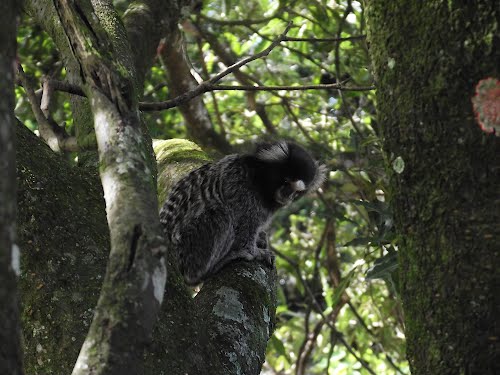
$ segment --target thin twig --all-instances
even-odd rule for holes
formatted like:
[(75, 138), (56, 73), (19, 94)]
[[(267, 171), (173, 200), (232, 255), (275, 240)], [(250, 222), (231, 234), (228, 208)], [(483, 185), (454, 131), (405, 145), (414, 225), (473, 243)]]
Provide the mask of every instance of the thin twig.
[(328, 38), (311, 38), (289, 37), (285, 37), (284, 42), (290, 41), (309, 42), (338, 42), (338, 43), (346, 41), (353, 41), (362, 40), (366, 39), (366, 35), (361, 35), (357, 36), (346, 37)]
[(282, 102), (286, 112), (290, 115), (297, 126), (304, 136), (310, 143), (319, 147), (323, 150), (328, 154), (331, 154), (329, 147), (321, 143), (316, 142), (311, 136), (307, 130), (303, 127), (297, 115), (293, 112), (287, 99), (283, 99), (283, 101)]
[(341, 333), (337, 331), (333, 328), (337, 339), (345, 346), (348, 351), (369, 373), (373, 375), (377, 375), (361, 357), (359, 357), (352, 347), (348, 344), (341, 334)]
[(373, 90), (377, 87), (373, 86), (347, 86), (341, 83), (334, 83), (332, 84), (315, 84), (311, 85), (289, 86), (245, 86), (223, 85), (217, 85), (209, 86), (211, 90), (236, 90), (243, 91), (241, 90), (250, 91), (277, 91), (281, 90), (292, 91), (304, 91), (311, 90), (330, 89), (334, 89), (346, 91), (368, 91)]
[(267, 17), (262, 18), (258, 19), (254, 19), (232, 20), (224, 20), (207, 16), (203, 14), (198, 15), (203, 19), (210, 22), (210, 23), (214, 23), (219, 25), (232, 26), (245, 26), (255, 24), (259, 24), (268, 22), (276, 18), (276, 14), (282, 10), (278, 8), (273, 14)]
[[(363, 133), (358, 125), (354, 119), (346, 102), (346, 99), (341, 90), (339, 90), (339, 94), (342, 100), (342, 106), (347, 115), (348, 118), (356, 132), (361, 138), (364, 138)], [(339, 39), (341, 35), (348, 16), (353, 10), (351, 0), (349, 0), (346, 8), (342, 18), (339, 24), (338, 33), (337, 31), (337, 36)], [(336, 77), (340, 77), (341, 72), (340, 69), (340, 43), (336, 44), (334, 53), (335, 59), (335, 63)]]
[(260, 58), (268, 56), (271, 51), (284, 40), (288, 31), (289, 31), (293, 23), (291, 21), (286, 27), (283, 33), (277, 38), (265, 49), (259, 53), (248, 57), (232, 65), (223, 71), (211, 78), (208, 82), (212, 84), (217, 82), (224, 77), (234, 71), (239, 69), (240, 67)]
[[(299, 353), (297, 362), (296, 367), (296, 375), (304, 375), (306, 370), (306, 366), (314, 348), (316, 340), (321, 332), (323, 327), (326, 322), (322, 318), (315, 326), (312, 332), (308, 333), (305, 337), (301, 349)], [(331, 319), (333, 312), (327, 316)]]
[(310, 323), (309, 321), (312, 309), (312, 307), (308, 304), (306, 308), (306, 310), (304, 318), (304, 339), (302, 342), (297, 354), (296, 369), (296, 374), (299, 374), (299, 370), (301, 367), (300, 363), (307, 345), (309, 336), (310, 334)]
[[(329, 68), (328, 66), (316, 61), (316, 59), (310, 57), (310, 54), (308, 54), (304, 53), (297, 49), (283, 44), (283, 48), (288, 50), (294, 53), (304, 59), (308, 61), (312, 64), (325, 71), (325, 72), (329, 72)], [(247, 26), (248, 29), (260, 37), (265, 40), (271, 41), (272, 39), (266, 35), (265, 35), (261, 33), (256, 29), (250, 26)]]
[[(232, 50), (223, 46), (216, 36), (206, 30), (202, 25), (195, 23), (196, 29), (199, 30), (200, 39), (201, 41), (201, 37), (208, 42), (212, 49), (219, 58), (222, 63), (227, 66), (233, 65), (237, 60)], [(276, 130), (273, 124), (268, 117), (265, 107), (257, 101), (257, 95), (255, 91), (247, 91), (245, 94), (248, 106), (252, 110), (254, 110), (261, 120), (268, 133), (276, 135)], [(259, 80), (246, 72), (239, 70), (233, 73), (235, 79), (241, 85), (253, 86), (255, 85), (262, 86)], [(216, 95), (212, 91), (212, 96), (215, 100)], [(208, 71), (205, 71), (205, 76), (209, 77)], [(202, 58), (203, 65), (204, 63)]]

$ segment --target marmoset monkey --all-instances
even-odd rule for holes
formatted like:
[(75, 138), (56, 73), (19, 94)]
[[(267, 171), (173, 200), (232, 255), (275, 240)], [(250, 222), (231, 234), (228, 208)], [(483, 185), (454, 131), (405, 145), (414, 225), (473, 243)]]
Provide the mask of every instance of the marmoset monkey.
[(262, 260), (270, 266), (274, 266), (274, 254), (267, 248), (266, 231), (273, 214), (280, 208), (310, 192), (316, 190), (324, 180), (326, 168), (315, 161), (307, 151), (295, 143), (280, 141), (281, 142), (259, 144), (254, 153), (241, 155), (237, 154), (226, 156), (217, 162), (206, 164), (192, 171), (178, 182), (172, 189), (160, 212), (160, 218), (172, 252), (176, 258), (180, 270), (187, 285), (195, 285), (204, 281), (233, 259)]

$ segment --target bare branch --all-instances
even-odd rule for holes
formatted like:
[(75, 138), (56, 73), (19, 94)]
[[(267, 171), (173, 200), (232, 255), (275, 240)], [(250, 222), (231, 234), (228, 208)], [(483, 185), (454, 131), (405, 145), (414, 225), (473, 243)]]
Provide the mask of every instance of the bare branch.
[[(219, 40), (215, 35), (199, 24), (195, 24), (192, 28), (196, 29), (200, 39), (202, 38), (208, 42), (222, 63), (227, 66), (233, 65), (237, 60), (232, 50), (223, 46)], [(267, 113), (265, 106), (257, 101), (257, 93), (254, 91), (246, 91), (246, 100), (249, 109), (255, 111), (261, 120), (266, 130), (270, 134), (277, 134), (277, 132)], [(256, 78), (245, 72), (238, 70), (233, 73), (235, 79), (238, 81), (240, 85), (249, 86), (253, 86), (255, 83), (261, 85)], [(210, 77), (206, 68), (206, 64), (202, 63), (205, 68), (204, 72), (206, 77)], [(213, 91), (212, 94), (215, 100), (215, 94)]]
[[(316, 341), (323, 328), (325, 322), (324, 318), (317, 323), (312, 331), (308, 334), (306, 336), (300, 350), (298, 354), (298, 358), (296, 364), (296, 375), (302, 375), (306, 374), (306, 369), (307, 365), (316, 343)], [(332, 319), (333, 311), (327, 318), (335, 321), (335, 319)]]
[[(54, 91), (60, 91), (75, 95), (84, 97), (86, 96), (84, 92), (80, 86), (66, 82), (53, 79), (47, 77), (45, 80), (50, 86)], [(35, 91), (36, 96), (38, 97), (42, 96), (44, 90), (43, 88)]]
[[(158, 57), (166, 72), (169, 90), (173, 97), (197, 88), (198, 83), (191, 73), (191, 63), (182, 46), (183, 40), (179, 30), (175, 28), (162, 44), (162, 48), (159, 48)], [(198, 96), (178, 107), (184, 118), (189, 137), (194, 140), (201, 146), (206, 149), (216, 150), (222, 154), (226, 154), (231, 153), (232, 147), (225, 138), (215, 131), (209, 114), (201, 96)]]
[(308, 38), (288, 37), (288, 36), (283, 39), (284, 42), (291, 41), (310, 42), (314, 43), (315, 42), (338, 42), (338, 43), (346, 41), (353, 41), (364, 40), (366, 39), (366, 35), (360, 35), (358, 36), (346, 37), (340, 38), (342, 37), (332, 38)]
[(43, 83), (49, 94), (42, 93), (42, 101), (44, 109), (42, 109), (38, 98), (35, 92), (31, 86), (21, 64), (18, 64), (18, 76), (21, 81), (31, 106), (33, 113), (38, 124), (38, 128), (40, 136), (49, 146), (54, 152), (69, 151), (76, 151), (77, 149), (76, 139), (72, 139), (66, 132), (63, 127), (59, 126), (49, 115), (50, 92), (54, 89), (49, 89), (50, 85), (48, 80)]
[(341, 83), (334, 84), (316, 84), (312, 85), (290, 86), (244, 86), (222, 85), (217, 85), (209, 86), (209, 91), (220, 90), (252, 91), (277, 91), (281, 90), (286, 91), (301, 91), (327, 89), (335, 89), (345, 91), (368, 91), (373, 90), (377, 87), (373, 86), (347, 86)]
[[(143, 111), (158, 111), (173, 108), (185, 103), (195, 97), (211, 91), (298, 91), (335, 89), (343, 91), (366, 91), (375, 90), (376, 86), (348, 86), (343, 83), (306, 85), (298, 86), (268, 86), (226, 85), (215, 85), (208, 83), (210, 81), (205, 81), (194, 89), (189, 91), (170, 100), (159, 102), (139, 102), (139, 109)], [(61, 91), (80, 96), (86, 96), (80, 87), (69, 83), (50, 79), (50, 82), (54, 90)], [(43, 90), (37, 90), (35, 94), (41, 93)]]
[(253, 19), (233, 20), (224, 20), (215, 18), (200, 14), (200, 18), (201, 18), (211, 23), (228, 26), (241, 26), (241, 25), (245, 26), (264, 23), (268, 22), (272, 20), (277, 16), (275, 14), (282, 9), (278, 9), (276, 13), (264, 18), (257, 19)]
[(282, 34), (277, 38), (265, 49), (259, 53), (255, 54), (244, 59), (232, 65), (220, 73), (211, 78), (207, 83), (213, 84), (217, 82), (224, 77), (234, 71), (239, 69), (240, 67), (249, 63), (250, 62), (269, 55), (270, 52), (283, 41), (287, 33), (290, 29), (292, 25), (291, 21), (287, 26)]
[(295, 86), (247, 86), (225, 85), (214, 85), (204, 82), (195, 89), (168, 101), (160, 102), (143, 102), (139, 103), (139, 108), (144, 111), (156, 111), (163, 110), (175, 107), (188, 101), (194, 97), (210, 91), (219, 91), (223, 90), (228, 91), (277, 91), (281, 90), (286, 91), (300, 91), (326, 89), (335, 89), (345, 91), (369, 91), (377, 88), (374, 86), (355, 86), (357, 87), (346, 86), (342, 84), (324, 84)]

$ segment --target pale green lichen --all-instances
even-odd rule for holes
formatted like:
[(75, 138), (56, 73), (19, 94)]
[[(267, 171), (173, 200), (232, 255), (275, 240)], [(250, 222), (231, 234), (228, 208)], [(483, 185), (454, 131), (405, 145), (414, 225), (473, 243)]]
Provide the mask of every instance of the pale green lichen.
[(263, 269), (261, 265), (255, 272), (251, 272), (246, 269), (240, 269), (239, 274), (247, 278), (249, 278), (255, 281), (269, 293), (272, 291), (270, 281), (264, 269)]
[(219, 298), (217, 302), (214, 306), (212, 310), (215, 315), (224, 319), (229, 319), (241, 323), (245, 323), (248, 319), (244, 311), (243, 304), (239, 300), (239, 292), (233, 289), (226, 287), (221, 287), (216, 293)]
[(165, 287), (167, 272), (165, 263), (165, 259), (163, 256), (160, 261), (160, 265), (154, 270), (152, 278), (153, 290), (155, 298), (161, 306), (163, 299)]
[(15, 274), (16, 276), (20, 276), (21, 272), (20, 265), (20, 252), (19, 247), (15, 244), (13, 244), (11, 250), (11, 268)]
[(153, 148), (156, 155), (158, 168), (158, 199), (160, 206), (164, 202), (170, 189), (181, 177), (186, 175), (190, 171), (210, 161), (206, 154), (195, 143), (181, 139), (172, 139), (168, 140), (153, 140)]
[(269, 327), (271, 319), (269, 312), (266, 306), (263, 306), (263, 319), (266, 324), (266, 328), (267, 336), (268, 338), (270, 335)]
[(234, 365), (236, 373), (234, 373), (238, 375), (242, 373), (241, 370), (241, 366), (239, 362), (239, 359), (236, 353), (232, 352), (228, 352), (230, 353), (226, 353), (226, 355), (229, 359), (230, 362)]

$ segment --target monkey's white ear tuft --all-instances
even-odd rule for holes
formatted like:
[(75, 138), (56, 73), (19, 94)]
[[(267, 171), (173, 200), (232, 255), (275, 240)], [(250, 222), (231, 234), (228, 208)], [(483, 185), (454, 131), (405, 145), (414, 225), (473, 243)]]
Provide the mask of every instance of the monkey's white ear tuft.
[(259, 160), (266, 161), (282, 161), (286, 160), (289, 156), (289, 150), (288, 145), (284, 140), (279, 142), (275, 143), (268, 146), (260, 149), (256, 151), (256, 156)]
[(296, 191), (301, 192), (306, 190), (306, 186), (304, 182), (302, 180), (298, 180), (298, 181), (291, 182), (291, 185), (294, 191)]
[(327, 174), (328, 170), (326, 166), (327, 165), (321, 164), (321, 165), (317, 163), (317, 168), (316, 173), (314, 179), (309, 186), (308, 189), (309, 192), (313, 192), (317, 190), (323, 183), (326, 179)]

